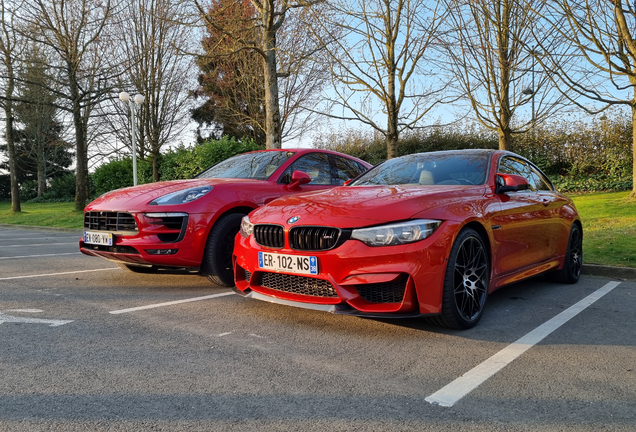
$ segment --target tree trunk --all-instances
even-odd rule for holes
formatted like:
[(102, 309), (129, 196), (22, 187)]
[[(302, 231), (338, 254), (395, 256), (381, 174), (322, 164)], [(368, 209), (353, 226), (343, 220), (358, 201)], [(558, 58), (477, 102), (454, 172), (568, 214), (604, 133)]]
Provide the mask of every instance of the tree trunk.
[(263, 20), (268, 22), (264, 25), (263, 34), (264, 68), (265, 89), (266, 129), (266, 149), (272, 149), (281, 148), (281, 121), (278, 100), (277, 62), (276, 55), (276, 33), (271, 23), (274, 18), (273, 2), (266, 1), (262, 4), (266, 7), (263, 14)]
[[(629, 196), (632, 198), (636, 198), (636, 105), (632, 102), (632, 192)], [(636, 93), (636, 87), (633, 92)]]
[(76, 193), (74, 207), (74, 211), (83, 211), (88, 197), (87, 189), (88, 185), (87, 172), (87, 156), (86, 131), (83, 120), (79, 100), (75, 97), (78, 93), (77, 89), (73, 89), (73, 114), (75, 130), (76, 148)]
[(11, 60), (9, 57), (9, 53), (5, 52), (5, 63), (7, 67), (7, 85), (5, 93), (6, 100), (4, 104), (5, 118), (5, 129), (9, 167), (11, 194), (11, 212), (21, 212), (21, 207), (19, 191), (19, 185), (17, 177), (17, 168), (15, 147), (13, 137), (13, 110), (12, 101), (14, 86), (13, 70)]
[[(11, 195), (11, 212), (21, 212), (21, 207), (19, 191), (19, 185), (17, 177), (17, 172), (16, 155), (12, 132), (13, 128), (13, 122), (11, 100), (7, 99), (5, 103), (5, 127), (9, 168)], [(6, 94), (10, 94), (8, 90)]]
[(37, 146), (40, 147), (39, 151), (37, 167), (38, 191), (36, 196), (40, 197), (43, 195), (46, 190), (46, 156), (45, 151), (42, 145)]
[(509, 150), (510, 139), (511, 137), (510, 129), (506, 129), (502, 130), (500, 128), (499, 133), (499, 150)]

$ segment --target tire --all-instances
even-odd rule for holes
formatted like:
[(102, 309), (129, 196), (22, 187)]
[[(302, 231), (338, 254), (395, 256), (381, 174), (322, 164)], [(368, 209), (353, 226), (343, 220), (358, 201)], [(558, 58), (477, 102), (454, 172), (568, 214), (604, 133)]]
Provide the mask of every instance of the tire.
[(232, 256), (234, 245), (234, 239), (239, 230), (241, 221), (244, 215), (239, 213), (223, 215), (216, 223), (211, 230), (207, 240), (201, 268), (201, 274), (208, 278), (212, 283), (223, 286), (234, 287), (234, 277), (232, 265)]
[(490, 268), (488, 251), (481, 236), (474, 230), (470, 228), (465, 228), (458, 235), (453, 245), (449, 257), (445, 277), (443, 290), (442, 311), (440, 315), (432, 318), (433, 323), (455, 329), (467, 329), (475, 326), (482, 316), (487, 298), (490, 278)]
[(129, 264), (121, 262), (117, 262), (117, 265), (123, 269), (134, 273), (145, 273), (145, 274), (157, 272), (158, 268), (159, 267), (153, 266), (149, 266)]
[(577, 283), (580, 277), (581, 273), (583, 253), (582, 244), (582, 232), (580, 227), (576, 223), (571, 226), (566, 253), (564, 261), (564, 265), (562, 269), (547, 274), (548, 278), (555, 282), (566, 284), (572, 284)]

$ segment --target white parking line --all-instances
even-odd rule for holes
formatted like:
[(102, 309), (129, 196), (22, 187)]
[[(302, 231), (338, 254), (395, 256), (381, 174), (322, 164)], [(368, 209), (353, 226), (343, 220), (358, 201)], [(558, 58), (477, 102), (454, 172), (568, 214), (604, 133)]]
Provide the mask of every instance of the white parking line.
[(0, 256), (0, 260), (24, 258), (43, 257), (52, 256), (73, 255), (80, 254), (81, 256), (81, 252), (74, 252), (72, 253), (67, 253), (47, 254), (37, 255), (21, 256), (1, 257)]
[(118, 267), (114, 268), (96, 269), (91, 270), (75, 271), (56, 273), (48, 274), (44, 274), (30, 275), (10, 277), (0, 278), (0, 281), (5, 280), (10, 280), (30, 278), (53, 276), (72, 274), (83, 273), (102, 271), (115, 270), (122, 270)]
[(174, 301), (143, 306), (119, 310), (111, 311), (108, 313), (113, 314), (119, 314), (149, 309), (167, 306), (190, 302), (203, 300), (221, 297), (236, 294), (232, 291), (211, 295), (205, 296)]
[(73, 242), (69, 243), (54, 243), (34, 244), (23, 244), (9, 245), (5, 245), (1, 246), (4, 248), (13, 247), (24, 247), (39, 246), (43, 246), (64, 245), (77, 245), (80, 243), (76, 242)]
[(450, 407), (503, 368), (578, 314), (618, 286), (621, 282), (610, 282), (596, 291), (546, 322), (502, 350), (438, 391), (424, 399), (431, 404)]

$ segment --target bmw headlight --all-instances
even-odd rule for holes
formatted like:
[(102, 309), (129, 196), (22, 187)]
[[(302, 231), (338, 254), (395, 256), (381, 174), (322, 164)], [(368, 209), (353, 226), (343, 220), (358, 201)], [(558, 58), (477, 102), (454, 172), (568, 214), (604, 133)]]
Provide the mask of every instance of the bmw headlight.
[(422, 219), (367, 228), (354, 229), (350, 238), (359, 240), (370, 246), (387, 246), (404, 244), (416, 242), (424, 239), (430, 236), (440, 225), (442, 221), (436, 220)]
[(167, 205), (184, 204), (195, 200), (200, 198), (208, 193), (213, 189), (212, 186), (203, 186), (199, 187), (191, 188), (171, 193), (160, 197), (150, 202), (150, 205)]
[(247, 238), (253, 233), (254, 225), (250, 221), (248, 216), (247, 215), (242, 218), (242, 219), (239, 232), (243, 237)]

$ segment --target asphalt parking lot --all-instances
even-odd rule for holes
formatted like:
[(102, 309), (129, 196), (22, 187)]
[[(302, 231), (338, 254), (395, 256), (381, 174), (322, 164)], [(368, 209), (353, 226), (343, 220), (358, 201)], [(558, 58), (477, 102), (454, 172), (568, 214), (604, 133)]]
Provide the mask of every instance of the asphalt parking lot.
[(477, 431), (564, 431), (636, 431), (636, 281), (586, 276), (576, 285), (560, 285), (538, 278), (500, 290), (489, 297), (486, 313), (478, 326), (465, 332), (439, 328), (420, 320), (379, 320), (341, 316), (244, 299), (198, 275), (185, 273), (137, 274), (125, 271), (110, 262), (78, 253), (78, 233), (0, 228), (0, 431), (121, 431), (144, 430), (189, 431), (235, 430), (370, 431), (384, 430)]

